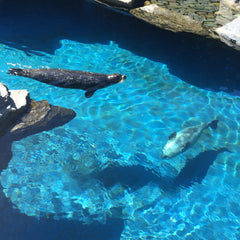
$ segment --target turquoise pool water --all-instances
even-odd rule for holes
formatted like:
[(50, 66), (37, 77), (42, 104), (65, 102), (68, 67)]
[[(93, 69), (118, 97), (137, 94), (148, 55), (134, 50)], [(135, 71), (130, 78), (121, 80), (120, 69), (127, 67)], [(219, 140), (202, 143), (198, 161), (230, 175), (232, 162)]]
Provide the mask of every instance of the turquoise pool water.
[[(52, 55), (42, 52), (26, 54), (26, 52), (1, 44), (0, 49), (1, 58), (5, 60), (0, 62), (1, 80), (11, 89), (28, 89), (32, 99), (40, 100), (47, 99), (51, 104), (73, 109), (77, 113), (77, 117), (64, 126), (34, 135), (13, 143), (13, 156), (6, 169), (2, 171), (0, 180), (5, 195), (20, 212), (38, 219), (52, 217), (57, 220), (68, 219), (89, 224), (96, 221), (103, 224), (110, 218), (119, 218), (124, 220), (124, 227), (120, 239), (239, 239), (240, 207), (239, 203), (240, 193), (240, 160), (239, 146), (240, 98), (223, 92), (212, 92), (189, 85), (169, 72), (165, 64), (141, 57), (121, 48), (114, 41), (107, 44), (88, 44), (62, 39), (59, 47)], [(31, 68), (62, 68), (107, 73), (117, 72), (128, 75), (125, 82), (97, 91), (92, 98), (86, 99), (82, 90), (63, 89), (48, 85), (29, 79), (5, 74), (10, 67)], [(161, 160), (161, 151), (169, 135), (186, 127), (204, 122), (209, 122), (219, 118), (219, 127), (215, 130), (207, 129), (192, 149), (170, 160)]]

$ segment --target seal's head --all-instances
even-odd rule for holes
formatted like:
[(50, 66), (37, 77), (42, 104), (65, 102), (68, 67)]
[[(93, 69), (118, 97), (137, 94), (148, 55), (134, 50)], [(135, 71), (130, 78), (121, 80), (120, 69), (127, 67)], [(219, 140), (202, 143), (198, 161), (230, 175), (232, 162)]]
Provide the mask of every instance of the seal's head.
[(169, 140), (164, 147), (162, 151), (162, 153), (161, 158), (164, 159), (169, 159), (177, 155), (179, 152), (180, 151), (179, 148), (178, 144), (174, 141), (173, 140)]
[(162, 159), (169, 159), (177, 155), (177, 153), (176, 152), (166, 151), (166, 149), (164, 149), (161, 156)]
[(112, 84), (120, 83), (124, 81), (126, 79), (126, 75), (122, 75), (118, 73), (114, 73), (116, 74), (112, 74), (108, 75), (108, 79), (111, 83)]

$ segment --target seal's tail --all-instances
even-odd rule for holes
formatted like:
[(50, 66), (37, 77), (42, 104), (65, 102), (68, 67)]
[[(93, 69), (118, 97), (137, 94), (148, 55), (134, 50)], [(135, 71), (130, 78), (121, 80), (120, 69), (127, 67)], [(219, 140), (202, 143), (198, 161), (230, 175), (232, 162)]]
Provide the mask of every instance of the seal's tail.
[(213, 129), (216, 129), (217, 127), (218, 121), (220, 120), (214, 120), (207, 125)]
[(8, 74), (13, 75), (17, 75), (22, 76), (23, 74), (23, 69), (17, 68), (12, 68), (8, 70)]

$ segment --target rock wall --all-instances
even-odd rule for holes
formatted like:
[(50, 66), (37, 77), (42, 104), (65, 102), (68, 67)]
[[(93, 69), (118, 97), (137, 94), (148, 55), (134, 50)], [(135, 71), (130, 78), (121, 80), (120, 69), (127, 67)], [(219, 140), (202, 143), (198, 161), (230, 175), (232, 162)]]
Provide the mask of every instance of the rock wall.
[(175, 0), (157, 0), (145, 1), (143, 6), (137, 8), (133, 6), (134, 1), (128, 0), (94, 0), (103, 3), (108, 1), (108, 6), (115, 7), (109, 2), (118, 2), (118, 4), (126, 4), (125, 1), (131, 2), (130, 10), (128, 9), (131, 14), (140, 19), (150, 23), (158, 27), (175, 32), (190, 32), (196, 34), (221, 40), (230, 46), (238, 50), (240, 49), (240, 44), (239, 21), (240, 13), (240, 0)]

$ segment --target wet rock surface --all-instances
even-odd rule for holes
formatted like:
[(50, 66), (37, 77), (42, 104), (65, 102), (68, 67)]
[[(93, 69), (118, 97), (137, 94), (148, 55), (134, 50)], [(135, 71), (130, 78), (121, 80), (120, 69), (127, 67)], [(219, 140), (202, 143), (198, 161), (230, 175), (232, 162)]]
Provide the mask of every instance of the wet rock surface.
[(73, 119), (76, 115), (73, 110), (56, 106), (50, 105), (48, 101), (44, 100), (40, 101), (31, 100), (31, 103), (28, 112), (22, 116), (22, 117), (13, 127), (9, 129), (9, 133), (13, 136), (14, 139), (19, 139), (42, 131), (49, 130), (57, 126), (63, 125)]

